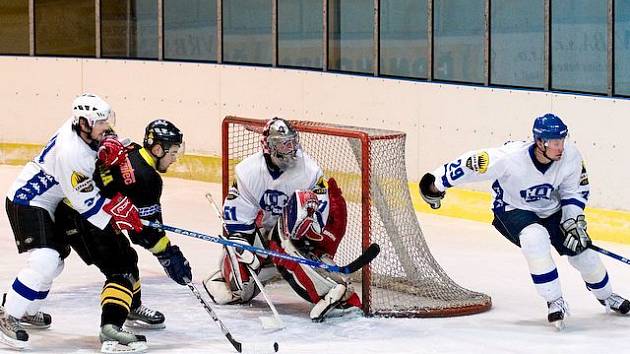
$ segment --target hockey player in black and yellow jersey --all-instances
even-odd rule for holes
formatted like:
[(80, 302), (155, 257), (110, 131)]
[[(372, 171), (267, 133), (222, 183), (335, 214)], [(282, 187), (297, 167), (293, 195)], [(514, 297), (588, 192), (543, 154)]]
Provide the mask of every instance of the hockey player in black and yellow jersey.
[[(135, 351), (135, 343), (147, 341), (144, 337), (121, 330), (122, 325), (150, 328), (164, 328), (165, 315), (141, 305), (141, 297), (137, 254), (123, 234), (97, 230), (70, 208), (59, 206), (56, 217), (71, 246), (87, 264), (96, 264), (107, 279), (101, 293), (102, 316), (101, 321), (102, 352)], [(183, 135), (171, 122), (160, 119), (152, 122), (146, 127), (143, 145), (134, 144), (125, 147), (115, 138), (107, 138), (101, 144), (98, 155), (99, 159), (93, 179), (104, 195), (120, 193), (130, 199), (137, 208), (142, 218), (157, 222), (162, 222), (160, 199), (162, 192), (162, 179), (159, 173), (164, 173), (183, 151)], [(192, 280), (191, 270), (187, 260), (177, 246), (173, 245), (163, 231), (147, 228), (129, 233), (129, 239), (152, 252), (157, 258), (169, 277), (183, 285)]]

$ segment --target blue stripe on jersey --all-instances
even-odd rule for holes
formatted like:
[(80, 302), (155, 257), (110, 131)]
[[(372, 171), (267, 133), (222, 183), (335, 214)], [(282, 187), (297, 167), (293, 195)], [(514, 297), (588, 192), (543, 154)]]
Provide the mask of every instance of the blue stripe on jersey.
[(161, 212), (161, 208), (160, 204), (155, 204), (150, 206), (144, 207), (138, 207), (139, 215), (141, 217), (145, 217), (153, 215)]
[(557, 268), (554, 268), (553, 270), (547, 273), (538, 275), (536, 274), (531, 274), (532, 279), (535, 284), (540, 284), (550, 282), (557, 279), (558, 275)]
[(92, 208), (80, 214), (83, 216), (83, 217), (87, 219), (96, 214), (99, 212), (106, 199), (102, 196), (96, 201), (96, 202)]
[(573, 198), (569, 198), (571, 199), (565, 199), (561, 200), (561, 206), (571, 205), (575, 205), (583, 209), (585, 208), (585, 203), (582, 202), (577, 199)]
[(597, 283), (591, 283), (585, 282), (587, 287), (589, 290), (594, 289), (600, 289), (607, 285), (607, 284), (609, 280), (608, 274), (606, 272), (604, 279), (601, 281)]
[(57, 135), (54, 135), (44, 148), (40, 155), (39, 159), (38, 157), (38, 162), (41, 164), (45, 163), (44, 162), (45, 157), (51, 149), (55, 146), (57, 137)]
[(13, 198), (13, 202), (20, 205), (24, 205), (28, 206), (33, 199), (38, 196), (43, 194), (54, 186), (59, 183), (51, 176), (41, 170), (25, 183), (25, 185), (16, 190), (15, 194)]
[(241, 232), (248, 231), (253, 231), (255, 230), (255, 226), (252, 222), (252, 224), (225, 224), (226, 229), (231, 233)]
[(499, 180), (495, 180), (492, 185), (492, 188), (496, 195), (493, 204), (493, 212), (497, 213), (504, 212), (506, 204), (503, 200), (503, 196), (504, 192), (498, 181)]
[(37, 291), (30, 288), (21, 282), (17, 277), (13, 283), (12, 288), (16, 293), (30, 301), (45, 299), (50, 291)]

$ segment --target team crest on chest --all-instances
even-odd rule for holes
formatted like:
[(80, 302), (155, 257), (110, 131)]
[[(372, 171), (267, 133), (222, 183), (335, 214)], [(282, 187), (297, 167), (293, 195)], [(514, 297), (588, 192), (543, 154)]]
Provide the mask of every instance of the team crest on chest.
[(555, 190), (554, 189), (553, 185), (546, 183), (531, 187), (527, 189), (520, 191), (520, 196), (527, 202), (535, 202), (542, 199), (547, 199), (548, 201), (551, 197), (551, 193)]
[(282, 210), (286, 205), (289, 199), (287, 195), (281, 191), (267, 189), (263, 194), (259, 202), (260, 207), (264, 210), (270, 212), (274, 215), (278, 216), (282, 214)]

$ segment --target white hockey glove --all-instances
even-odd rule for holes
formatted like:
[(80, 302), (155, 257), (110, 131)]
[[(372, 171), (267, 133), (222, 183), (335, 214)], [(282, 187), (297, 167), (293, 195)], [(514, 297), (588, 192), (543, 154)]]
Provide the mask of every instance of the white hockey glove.
[(564, 246), (578, 254), (582, 253), (586, 249), (592, 244), (591, 240), (586, 230), (587, 228), (587, 224), (584, 215), (579, 215), (576, 219), (570, 218), (561, 223), (560, 227), (565, 237)]
[[(236, 257), (239, 262), (249, 266), (253, 270), (257, 270), (261, 265), (259, 258), (251, 251), (242, 249), (243, 248), (234, 247), (234, 253)], [(246, 245), (251, 245), (251, 244), (244, 235), (238, 234), (233, 234), (228, 236), (228, 239), (236, 243), (240, 243)]]
[(429, 173), (425, 173), (421, 180), (419, 184), (420, 194), (423, 200), (430, 205), (432, 209), (437, 209), (441, 207), (441, 200), (445, 197), (445, 192), (435, 191), (434, 183), (436, 177)]

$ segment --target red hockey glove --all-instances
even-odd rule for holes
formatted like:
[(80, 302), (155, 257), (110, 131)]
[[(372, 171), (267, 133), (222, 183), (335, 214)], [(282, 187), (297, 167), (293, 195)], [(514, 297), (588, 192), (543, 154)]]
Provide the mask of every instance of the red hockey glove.
[(126, 158), (127, 153), (127, 149), (119, 140), (114, 137), (106, 137), (101, 143), (98, 150), (97, 155), (99, 160), (108, 168), (113, 166), (117, 166), (123, 163)]
[(113, 226), (121, 231), (128, 230), (134, 230), (138, 232), (142, 231), (142, 225), (138, 210), (130, 199), (120, 193), (116, 193), (109, 203), (103, 206), (103, 210), (112, 216), (111, 222)]

